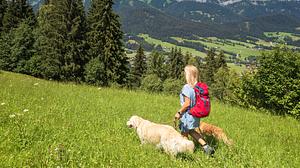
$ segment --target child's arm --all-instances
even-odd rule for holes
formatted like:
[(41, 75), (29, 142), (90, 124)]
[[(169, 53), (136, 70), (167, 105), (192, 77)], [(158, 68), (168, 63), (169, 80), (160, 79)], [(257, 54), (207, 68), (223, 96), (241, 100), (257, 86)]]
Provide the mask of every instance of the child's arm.
[(189, 98), (185, 96), (184, 98), (185, 100), (183, 105), (182, 106), (175, 115), (176, 120), (177, 119), (181, 118), (181, 116), (185, 111), (186, 113), (186, 111), (190, 105), (191, 101), (190, 98)]
[(186, 111), (190, 106), (191, 101), (190, 98), (189, 98), (185, 96), (184, 99), (185, 99), (184, 103), (181, 108), (180, 108), (178, 112), (180, 112), (182, 115), (185, 111), (186, 113)]

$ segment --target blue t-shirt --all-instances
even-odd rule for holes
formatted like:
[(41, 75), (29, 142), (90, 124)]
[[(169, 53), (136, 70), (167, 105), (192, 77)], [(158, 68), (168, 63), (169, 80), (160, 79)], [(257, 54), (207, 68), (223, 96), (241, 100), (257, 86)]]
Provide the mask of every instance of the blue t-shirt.
[(193, 117), (189, 112), (190, 108), (194, 106), (196, 103), (196, 99), (194, 90), (190, 85), (186, 84), (182, 89), (181, 93), (180, 94), (180, 99), (181, 107), (184, 103), (184, 96), (188, 97), (191, 101), (191, 105), (190, 106), (187, 110), (188, 111), (184, 113), (180, 119), (180, 122), (179, 127), (182, 133), (183, 132), (188, 132), (188, 131), (196, 128), (199, 127), (200, 122), (200, 118)]
[[(194, 106), (196, 102), (195, 98), (195, 94), (194, 90), (189, 84), (185, 84), (182, 89), (181, 93), (180, 94), (180, 101), (181, 107), (184, 103), (184, 98), (185, 96), (189, 98), (191, 100), (191, 104), (190, 107), (193, 107)], [(188, 110), (190, 109), (189, 107)]]

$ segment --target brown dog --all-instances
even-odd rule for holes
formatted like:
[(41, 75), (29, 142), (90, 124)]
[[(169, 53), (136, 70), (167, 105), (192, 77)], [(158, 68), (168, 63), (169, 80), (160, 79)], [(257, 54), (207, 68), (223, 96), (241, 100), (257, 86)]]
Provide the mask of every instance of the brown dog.
[(200, 122), (200, 130), (199, 128), (195, 129), (197, 132), (202, 134), (205, 135), (213, 136), (215, 138), (220, 141), (221, 139), (226, 145), (230, 146), (233, 145), (233, 141), (227, 137), (223, 130), (220, 128), (211, 124), (204, 122)]

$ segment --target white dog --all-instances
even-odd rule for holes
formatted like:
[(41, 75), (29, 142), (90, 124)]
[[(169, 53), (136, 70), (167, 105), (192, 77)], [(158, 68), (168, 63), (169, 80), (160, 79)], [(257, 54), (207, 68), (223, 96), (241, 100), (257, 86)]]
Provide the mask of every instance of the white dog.
[(179, 153), (183, 153), (187, 152), (189, 153), (193, 153), (195, 147), (193, 142), (185, 138), (178, 132), (172, 127), (167, 125), (157, 124), (149, 121), (137, 116), (132, 116), (127, 123), (128, 127), (136, 129), (138, 135), (142, 144), (143, 144), (147, 143), (156, 145), (158, 148), (162, 148), (165, 152), (174, 156), (178, 154)]

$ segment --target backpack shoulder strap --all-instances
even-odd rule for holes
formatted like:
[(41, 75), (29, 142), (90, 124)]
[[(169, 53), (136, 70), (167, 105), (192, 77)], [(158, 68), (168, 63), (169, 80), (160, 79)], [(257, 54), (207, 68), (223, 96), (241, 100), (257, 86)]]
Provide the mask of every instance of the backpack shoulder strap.
[(202, 88), (202, 84), (203, 83), (199, 82), (195, 85), (195, 90), (196, 88), (199, 92), (199, 94), (202, 94), (200, 95), (204, 94), (205, 91), (203, 87)]

